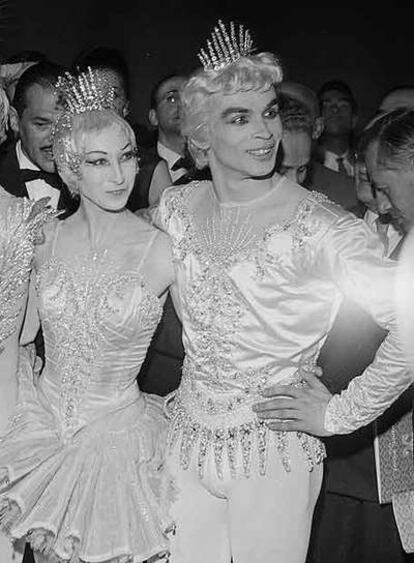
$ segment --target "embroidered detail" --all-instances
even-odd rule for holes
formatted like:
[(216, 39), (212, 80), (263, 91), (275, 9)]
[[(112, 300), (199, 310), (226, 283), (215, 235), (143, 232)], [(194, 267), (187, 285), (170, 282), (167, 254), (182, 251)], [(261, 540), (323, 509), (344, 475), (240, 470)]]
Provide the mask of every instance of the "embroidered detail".
[(51, 210), (47, 209), (45, 201), (35, 203), (24, 198), (19, 198), (8, 207), (0, 223), (0, 353), (2, 342), (14, 332), (24, 299), (30, 274), (35, 243), (40, 239), (42, 227), (53, 214)]
[(105, 341), (104, 329), (102, 319), (106, 317), (112, 317), (118, 312), (126, 292), (126, 288), (134, 284), (139, 284), (145, 293), (139, 305), (139, 317), (143, 328), (151, 327), (155, 328), (161, 317), (162, 309), (158, 299), (148, 291), (140, 274), (117, 272), (115, 266), (104, 252), (89, 254), (79, 261), (76, 267), (68, 269), (64, 262), (53, 257), (42, 265), (37, 276), (37, 286), (44, 325), (51, 325), (49, 332), (54, 335), (54, 362), (59, 366), (60, 382), (60, 412), (62, 416), (63, 436), (70, 437), (79, 425), (79, 408), (89, 385), (89, 381), (96, 368), (96, 359)]

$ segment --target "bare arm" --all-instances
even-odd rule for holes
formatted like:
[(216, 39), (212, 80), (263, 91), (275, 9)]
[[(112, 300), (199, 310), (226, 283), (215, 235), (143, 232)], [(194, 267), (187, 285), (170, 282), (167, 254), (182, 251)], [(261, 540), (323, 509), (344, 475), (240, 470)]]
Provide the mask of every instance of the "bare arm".
[(173, 184), (171, 177), (169, 172), (167, 163), (162, 159), (156, 166), (153, 173), (151, 180), (148, 199), (150, 205), (157, 204), (159, 200), (164, 189)]

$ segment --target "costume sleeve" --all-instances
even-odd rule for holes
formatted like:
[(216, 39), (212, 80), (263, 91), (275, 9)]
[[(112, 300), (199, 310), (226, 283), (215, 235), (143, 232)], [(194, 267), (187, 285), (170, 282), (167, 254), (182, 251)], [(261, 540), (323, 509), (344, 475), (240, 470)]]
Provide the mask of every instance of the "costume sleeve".
[(371, 422), (386, 410), (413, 381), (414, 375), (407, 365), (403, 351), (397, 336), (396, 315), (394, 293), (396, 263), (388, 259), (382, 257), (382, 247), (379, 240), (362, 221), (347, 214), (341, 216), (327, 231), (320, 241), (319, 256), (322, 260), (322, 267), (334, 281), (342, 293), (362, 306), (375, 320), (381, 326), (389, 331), (387, 336), (379, 348), (373, 361), (360, 376), (352, 380), (343, 392), (332, 397), (325, 413), (325, 429), (338, 435), (349, 433)]
[(13, 198), (10, 204), (0, 209), (0, 348), (3, 341), (20, 328), (21, 314), (26, 304), (28, 283), (32, 265), (35, 244), (40, 241), (43, 235), (42, 230), (45, 223), (52, 217), (53, 213), (47, 206), (49, 197), (35, 203), (24, 198)]
[(134, 213), (157, 228), (165, 232), (168, 232), (168, 222), (171, 212), (169, 208), (171, 196), (171, 189), (175, 189), (173, 185), (172, 187), (166, 189), (162, 194), (160, 200), (156, 203), (144, 209), (140, 209)]

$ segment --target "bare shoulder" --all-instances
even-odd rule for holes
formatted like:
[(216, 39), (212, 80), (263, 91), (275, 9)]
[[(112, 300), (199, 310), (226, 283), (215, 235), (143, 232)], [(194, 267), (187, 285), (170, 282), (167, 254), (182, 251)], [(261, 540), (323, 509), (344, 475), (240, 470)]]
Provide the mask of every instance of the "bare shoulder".
[(144, 235), (148, 236), (152, 236), (156, 233), (161, 233), (160, 229), (147, 219), (145, 215), (137, 214), (130, 212), (128, 215), (128, 220), (127, 227), (130, 232), (133, 236), (140, 236)]
[(157, 260), (160, 255), (164, 258), (169, 257), (171, 253), (170, 237), (157, 227), (143, 218), (132, 213), (129, 216), (129, 237), (132, 236), (133, 240), (144, 243), (148, 242), (151, 247), (150, 255), (154, 255)]

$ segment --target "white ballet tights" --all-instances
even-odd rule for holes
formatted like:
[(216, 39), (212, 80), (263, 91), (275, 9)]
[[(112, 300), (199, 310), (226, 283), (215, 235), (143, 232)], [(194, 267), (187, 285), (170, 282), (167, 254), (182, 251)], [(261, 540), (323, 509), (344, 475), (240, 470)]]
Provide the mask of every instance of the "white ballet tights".
[(292, 440), (290, 449), (291, 471), (287, 473), (281, 463), (275, 447), (270, 447), (268, 469), (265, 477), (257, 475), (256, 470), (251, 477), (230, 478), (228, 467), (224, 466), (224, 476), (222, 480), (218, 479), (213, 459), (207, 459), (204, 478), (198, 478), (196, 456), (187, 470), (180, 469), (178, 461), (178, 452), (173, 452), (168, 461), (178, 489), (177, 498), (172, 508), (172, 514), (176, 524), (176, 533), (172, 539), (170, 563), (231, 563), (262, 563), (266, 562), (303, 563), (306, 557), (314, 508), (321, 486), (323, 468), (322, 463), (309, 472), (303, 454), (296, 442)]

